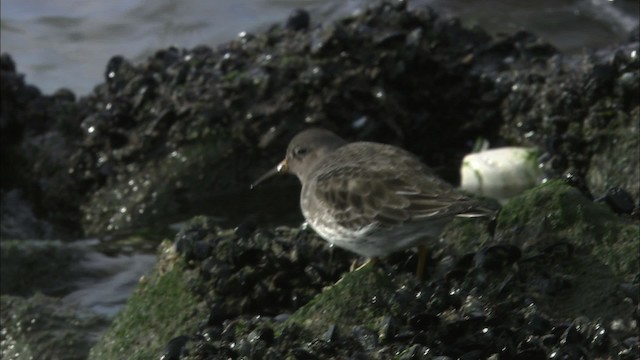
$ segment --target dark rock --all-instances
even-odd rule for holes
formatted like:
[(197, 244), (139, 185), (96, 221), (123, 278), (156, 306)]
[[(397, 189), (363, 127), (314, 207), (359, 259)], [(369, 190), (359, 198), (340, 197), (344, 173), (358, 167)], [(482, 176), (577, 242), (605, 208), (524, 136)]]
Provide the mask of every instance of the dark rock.
[(420, 360), (425, 359), (426, 356), (429, 352), (429, 348), (416, 344), (407, 349), (400, 354), (399, 359), (402, 360)]
[(363, 326), (355, 326), (352, 330), (351, 334), (354, 338), (365, 350), (370, 351), (374, 350), (378, 345), (378, 337), (376, 333), (372, 330)]
[(623, 189), (615, 187), (609, 189), (606, 194), (599, 198), (594, 201), (603, 202), (610, 206), (613, 211), (617, 213), (624, 214), (630, 214), (634, 210), (635, 206), (633, 199), (629, 193)]
[(207, 324), (210, 325), (218, 325), (222, 324), (223, 321), (227, 319), (228, 315), (228, 314), (225, 313), (220, 304), (216, 302), (217, 303), (213, 303), (210, 307), (209, 316), (207, 320)]
[(521, 251), (517, 246), (501, 244), (499, 245), (494, 245), (487, 248), (483, 249), (475, 254), (474, 259), (475, 266), (488, 270), (492, 270), (496, 271), (501, 269), (505, 266), (514, 262), (521, 257)]
[(418, 314), (414, 316), (409, 319), (409, 325), (415, 330), (421, 331), (425, 331), (436, 328), (439, 324), (440, 320), (437, 315), (428, 313), (421, 313), (423, 314)]
[(169, 341), (169, 343), (165, 349), (163, 354), (160, 356), (161, 360), (179, 360), (184, 350), (186, 343), (190, 340), (189, 336), (182, 335), (174, 338)]
[(595, 350), (599, 352), (604, 352), (609, 349), (610, 342), (610, 338), (609, 331), (605, 327), (600, 324), (596, 324), (594, 327), (594, 333), (590, 340), (590, 347)]
[(242, 238), (246, 238), (251, 236), (257, 229), (258, 225), (257, 221), (255, 217), (249, 217), (239, 224), (234, 230), (234, 231), (236, 235)]
[(515, 354), (514, 359), (519, 360), (540, 360), (547, 359), (547, 355), (543, 348), (533, 348), (532, 349), (528, 349), (520, 351)]
[(583, 336), (580, 332), (576, 327), (577, 326), (573, 325), (567, 328), (562, 335), (560, 341), (564, 344), (581, 344), (584, 340)]
[(565, 183), (576, 188), (581, 191), (584, 196), (590, 199), (594, 199), (589, 189), (585, 180), (581, 177), (577, 175), (573, 172), (566, 172), (562, 178)]
[(308, 12), (302, 9), (296, 9), (291, 12), (286, 22), (285, 28), (296, 31), (305, 30), (309, 29), (310, 20), (310, 16)]
[(265, 326), (255, 330), (249, 334), (248, 338), (250, 343), (251, 342), (262, 341), (269, 345), (273, 342), (274, 338), (274, 332), (272, 328), (270, 327)]
[(332, 326), (331, 324), (325, 333), (324, 332), (323, 339), (327, 342), (333, 342), (337, 337), (337, 329), (336, 325), (332, 324)]
[(640, 284), (633, 284), (625, 283), (620, 285), (620, 289), (626, 298), (627, 297), (631, 298), (634, 303), (634, 304), (638, 304), (640, 301)]
[(532, 315), (527, 322), (527, 326), (532, 334), (537, 335), (541, 335), (546, 334), (551, 327), (551, 323), (548, 319), (543, 317), (539, 315)]
[(381, 322), (380, 327), (378, 333), (378, 338), (381, 343), (388, 342), (386, 341), (391, 341), (394, 337), (396, 333), (397, 329), (395, 323), (394, 318), (390, 316), (385, 316)]

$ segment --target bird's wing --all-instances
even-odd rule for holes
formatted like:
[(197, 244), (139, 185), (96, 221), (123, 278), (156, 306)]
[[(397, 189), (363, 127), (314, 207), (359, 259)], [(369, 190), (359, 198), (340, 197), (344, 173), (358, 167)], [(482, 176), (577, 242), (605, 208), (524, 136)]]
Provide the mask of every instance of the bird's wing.
[(380, 167), (341, 166), (324, 172), (316, 178), (315, 197), (328, 208), (339, 224), (349, 229), (360, 229), (373, 223), (380, 227), (392, 227), (406, 222), (429, 218), (433, 219), (460, 214), (472, 207), (469, 199), (448, 184), (432, 175), (420, 171), (399, 173)]

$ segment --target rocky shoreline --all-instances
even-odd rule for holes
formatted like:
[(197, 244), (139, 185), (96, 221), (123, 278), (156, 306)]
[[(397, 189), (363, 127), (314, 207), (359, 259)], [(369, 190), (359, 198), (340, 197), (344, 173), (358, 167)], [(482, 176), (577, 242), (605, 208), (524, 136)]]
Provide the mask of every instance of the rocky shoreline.
[[(638, 329), (640, 156), (640, 50), (637, 37), (622, 45), (568, 58), (532, 34), (524, 32), (492, 38), (480, 28), (465, 28), (455, 19), (443, 19), (429, 9), (408, 10), (403, 2), (377, 4), (359, 14), (311, 29), (303, 11), (294, 12), (288, 22), (259, 34), (246, 34), (217, 48), (163, 49), (140, 65), (115, 55), (106, 66), (105, 81), (80, 100), (65, 89), (48, 96), (26, 83), (8, 54), (1, 57), (2, 94), (2, 244), (8, 239), (71, 239), (80, 236), (165, 231), (165, 224), (204, 214), (225, 218), (197, 217), (160, 249), (160, 260), (92, 351), (91, 359), (152, 358), (179, 359), (238, 358), (476, 359), (489, 358), (634, 358), (639, 349)], [(434, 244), (427, 279), (417, 283), (408, 270), (416, 259), (412, 252), (395, 254), (384, 265), (347, 273), (354, 256), (330, 247), (310, 231), (291, 227), (299, 221), (297, 184), (292, 179), (273, 182), (250, 194), (247, 186), (280, 158), (291, 136), (309, 125), (329, 128), (349, 139), (392, 143), (412, 151), (450, 182), (457, 184), (459, 163), (478, 139), (487, 139), (492, 147), (506, 145), (537, 147), (543, 155), (539, 160), (549, 182), (507, 202), (494, 224), (463, 221), (450, 225), (442, 243)], [(2, 321), (12, 339), (30, 338)], [(20, 211), (17, 204), (28, 204), (30, 211)]]

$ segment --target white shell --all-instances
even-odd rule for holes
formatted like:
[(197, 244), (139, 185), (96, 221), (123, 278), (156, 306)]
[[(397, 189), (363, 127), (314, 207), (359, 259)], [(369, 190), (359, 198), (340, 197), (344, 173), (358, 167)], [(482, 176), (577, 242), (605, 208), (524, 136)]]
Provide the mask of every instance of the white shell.
[(461, 188), (466, 191), (480, 195), (494, 198), (502, 202), (513, 196), (517, 195), (528, 189), (540, 184), (543, 177), (542, 171), (538, 163), (538, 154), (535, 149), (519, 147), (503, 147), (470, 154), (465, 156), (461, 168)]

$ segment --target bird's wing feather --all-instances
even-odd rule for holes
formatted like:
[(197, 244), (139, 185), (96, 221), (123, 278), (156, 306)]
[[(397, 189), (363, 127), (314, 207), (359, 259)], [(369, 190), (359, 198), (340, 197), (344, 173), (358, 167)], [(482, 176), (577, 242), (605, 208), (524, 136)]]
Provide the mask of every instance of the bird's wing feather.
[[(338, 149), (317, 168), (314, 178), (315, 186), (313, 196), (328, 209), (338, 224), (346, 228), (357, 230), (370, 226), (390, 228), (401, 224), (462, 215), (483, 216), (490, 214), (477, 200), (471, 199), (438, 177), (415, 156), (399, 148), (381, 144), (360, 142), (349, 144)], [(349, 159), (348, 163), (338, 159)]]
[(316, 178), (315, 197), (329, 209), (338, 224), (351, 229), (359, 229), (372, 224), (381, 227), (391, 227), (404, 223), (429, 218), (434, 219), (454, 215), (464, 211), (465, 204), (469, 199), (438, 178), (425, 173), (411, 174), (416, 176), (409, 176), (374, 167), (342, 166), (327, 171)]

